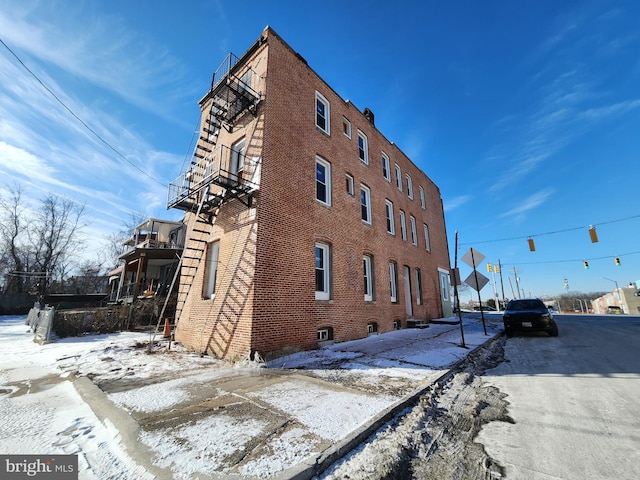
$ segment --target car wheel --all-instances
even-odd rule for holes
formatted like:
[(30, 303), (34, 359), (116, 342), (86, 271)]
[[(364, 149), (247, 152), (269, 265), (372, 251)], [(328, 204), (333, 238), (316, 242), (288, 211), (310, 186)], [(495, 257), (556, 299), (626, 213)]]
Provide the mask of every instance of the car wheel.
[(513, 329), (505, 327), (505, 335), (510, 338), (511, 337), (515, 336), (514, 335)]
[(548, 333), (550, 337), (557, 337), (559, 334), (558, 328), (556, 324), (552, 324), (550, 328), (547, 332)]

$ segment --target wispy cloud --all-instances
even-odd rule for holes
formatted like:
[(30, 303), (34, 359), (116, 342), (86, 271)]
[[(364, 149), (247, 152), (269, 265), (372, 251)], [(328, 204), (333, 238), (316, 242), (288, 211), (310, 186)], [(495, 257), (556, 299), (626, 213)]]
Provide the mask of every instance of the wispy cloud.
[(458, 208), (471, 201), (472, 197), (471, 195), (460, 195), (462, 196), (457, 196), (450, 199), (446, 199), (443, 201), (444, 207), (444, 212), (450, 212)]
[(553, 195), (555, 189), (549, 188), (544, 189), (544, 190), (537, 192), (521, 201), (520, 203), (509, 210), (501, 214), (500, 217), (506, 218), (507, 217), (512, 217), (518, 220), (522, 219), (526, 213), (536, 208), (544, 203), (547, 199)]
[[(591, 34), (594, 22), (609, 22), (620, 14), (606, 15), (586, 8), (560, 19), (555, 26), (555, 33), (549, 35), (540, 45), (536, 53), (527, 60), (527, 67), (533, 72), (523, 92), (527, 94), (528, 102), (520, 105), (520, 111), (506, 113), (496, 121), (494, 128), (501, 136), (500, 141), (484, 157), (488, 164), (502, 172), (490, 188), (490, 192), (496, 193), (519, 187), (524, 179), (530, 180), (531, 176), (578, 138), (593, 130), (599, 125), (640, 108), (640, 99), (636, 97), (621, 98), (619, 92), (611, 90), (607, 69), (601, 68), (597, 58), (584, 59), (584, 52), (593, 52), (604, 40)], [(630, 42), (626, 41), (611, 41), (607, 50), (609, 62), (617, 47), (622, 48)], [(505, 132), (507, 122), (513, 118), (518, 120)], [(613, 28), (608, 34), (617, 38), (617, 33)]]
[[(26, 2), (19, 5), (14, 3), (11, 9), (0, 10), (0, 32), (5, 43), (30, 57), (46, 62), (117, 95), (131, 104), (147, 110), (167, 119), (171, 119), (171, 105), (176, 101), (195, 98), (198, 87), (189, 78), (188, 69), (164, 47), (140, 37), (117, 18), (101, 15), (86, 15), (81, 4), (74, 4), (51, 2)], [(58, 15), (63, 7), (66, 15)], [(52, 17), (56, 19), (56, 23), (51, 22)]]

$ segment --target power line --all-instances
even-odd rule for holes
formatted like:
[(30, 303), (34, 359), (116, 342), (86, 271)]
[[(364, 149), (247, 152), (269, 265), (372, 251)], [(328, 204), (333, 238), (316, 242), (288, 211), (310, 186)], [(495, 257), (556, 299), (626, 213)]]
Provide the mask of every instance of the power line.
[(50, 89), (39, 78), (0, 37), (0, 42), (13, 56), (32, 77), (52, 96), (78, 121), (100, 141), (116, 154), (116, 155), (129, 164), (141, 173), (160, 185), (166, 188), (166, 185), (148, 173), (143, 170), (127, 158), (85, 122), (75, 113)]
[(622, 254), (600, 256), (600, 257), (581, 258), (577, 259), (557, 260), (551, 261), (529, 262), (523, 262), (507, 263), (501, 262), (501, 265), (505, 266), (507, 265), (511, 266), (520, 265), (537, 265), (546, 264), (567, 263), (571, 263), (587, 261), (599, 260), (616, 258), (639, 254), (640, 254), (640, 251), (631, 252)]
[(493, 243), (507, 241), (526, 239), (567, 232), (572, 231), (581, 230), (587, 228), (610, 224), (640, 218), (640, 214), (618, 219), (612, 220), (586, 226), (573, 227), (559, 230), (536, 234), (514, 237), (502, 238), (498, 239), (477, 241), (475, 242), (460, 243), (459, 246), (472, 245), (486, 243)]

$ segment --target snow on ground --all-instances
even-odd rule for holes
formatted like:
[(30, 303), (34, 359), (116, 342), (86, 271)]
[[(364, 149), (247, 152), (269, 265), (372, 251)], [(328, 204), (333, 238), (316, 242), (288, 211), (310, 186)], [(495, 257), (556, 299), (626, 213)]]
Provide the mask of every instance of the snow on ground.
[[(0, 316), (0, 347), (3, 353), (0, 359), (0, 451), (7, 454), (79, 454), (80, 479), (123, 478), (150, 478), (143, 468), (134, 462), (123, 445), (118, 431), (109, 421), (101, 422), (68, 381), (76, 375), (86, 376), (101, 384), (123, 380), (141, 384), (134, 390), (114, 391), (108, 394), (110, 400), (128, 412), (153, 412), (165, 410), (184, 401), (192, 394), (189, 385), (199, 382), (215, 385), (216, 379), (233, 374), (234, 365), (185, 351), (180, 348), (147, 350), (150, 334), (129, 332), (62, 339), (45, 345), (35, 343), (23, 316)], [(240, 474), (263, 477), (295, 465), (309, 455), (317, 453), (319, 442), (339, 440), (407, 392), (406, 385), (414, 386), (436, 376), (475, 347), (488, 340), (477, 317), (469, 317), (465, 322), (466, 349), (460, 346), (460, 329), (458, 325), (432, 325), (428, 328), (400, 330), (284, 357), (262, 366), (271, 369), (294, 369), (301, 374), (330, 381), (334, 388), (326, 389), (308, 382), (299, 383), (294, 375), (281, 382), (250, 392), (249, 398), (272, 406), (275, 411), (285, 412), (304, 427), (289, 429), (271, 439), (264, 454), (242, 464)], [(154, 465), (171, 468), (177, 478), (191, 478), (199, 472), (215, 472), (215, 467), (235, 449), (240, 449), (253, 438), (261, 434), (266, 424), (261, 418), (240, 419), (222, 414), (188, 422), (167, 432), (163, 430), (142, 432), (140, 439), (156, 453)], [(496, 322), (486, 322), (492, 337), (500, 327)], [(161, 385), (154, 383), (158, 377), (166, 377)], [(327, 411), (335, 416), (327, 423)]]

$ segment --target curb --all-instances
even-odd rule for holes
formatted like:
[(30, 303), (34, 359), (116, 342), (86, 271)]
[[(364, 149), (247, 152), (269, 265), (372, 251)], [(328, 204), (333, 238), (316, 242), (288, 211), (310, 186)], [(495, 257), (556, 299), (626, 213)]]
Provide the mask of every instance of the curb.
[(314, 460), (310, 458), (295, 466), (269, 477), (278, 480), (310, 480), (321, 474), (336, 462), (349, 453), (362, 443), (385, 424), (398, 415), (404, 410), (415, 405), (420, 397), (432, 389), (434, 385), (446, 382), (458, 371), (470, 355), (490, 345), (503, 335), (502, 330), (491, 338), (471, 350), (440, 376), (415, 390), (411, 393), (385, 409), (368, 422), (352, 432), (344, 439), (320, 453)]
[(151, 460), (156, 454), (138, 439), (140, 429), (139, 424), (128, 414), (116, 406), (99, 387), (86, 377), (74, 377), (73, 384), (74, 388), (85, 403), (89, 406), (96, 416), (105, 426), (109, 430), (116, 430), (131, 461), (130, 471), (138, 474), (140, 479), (151, 478), (161, 480), (170, 480), (174, 478), (171, 471), (152, 465)]

